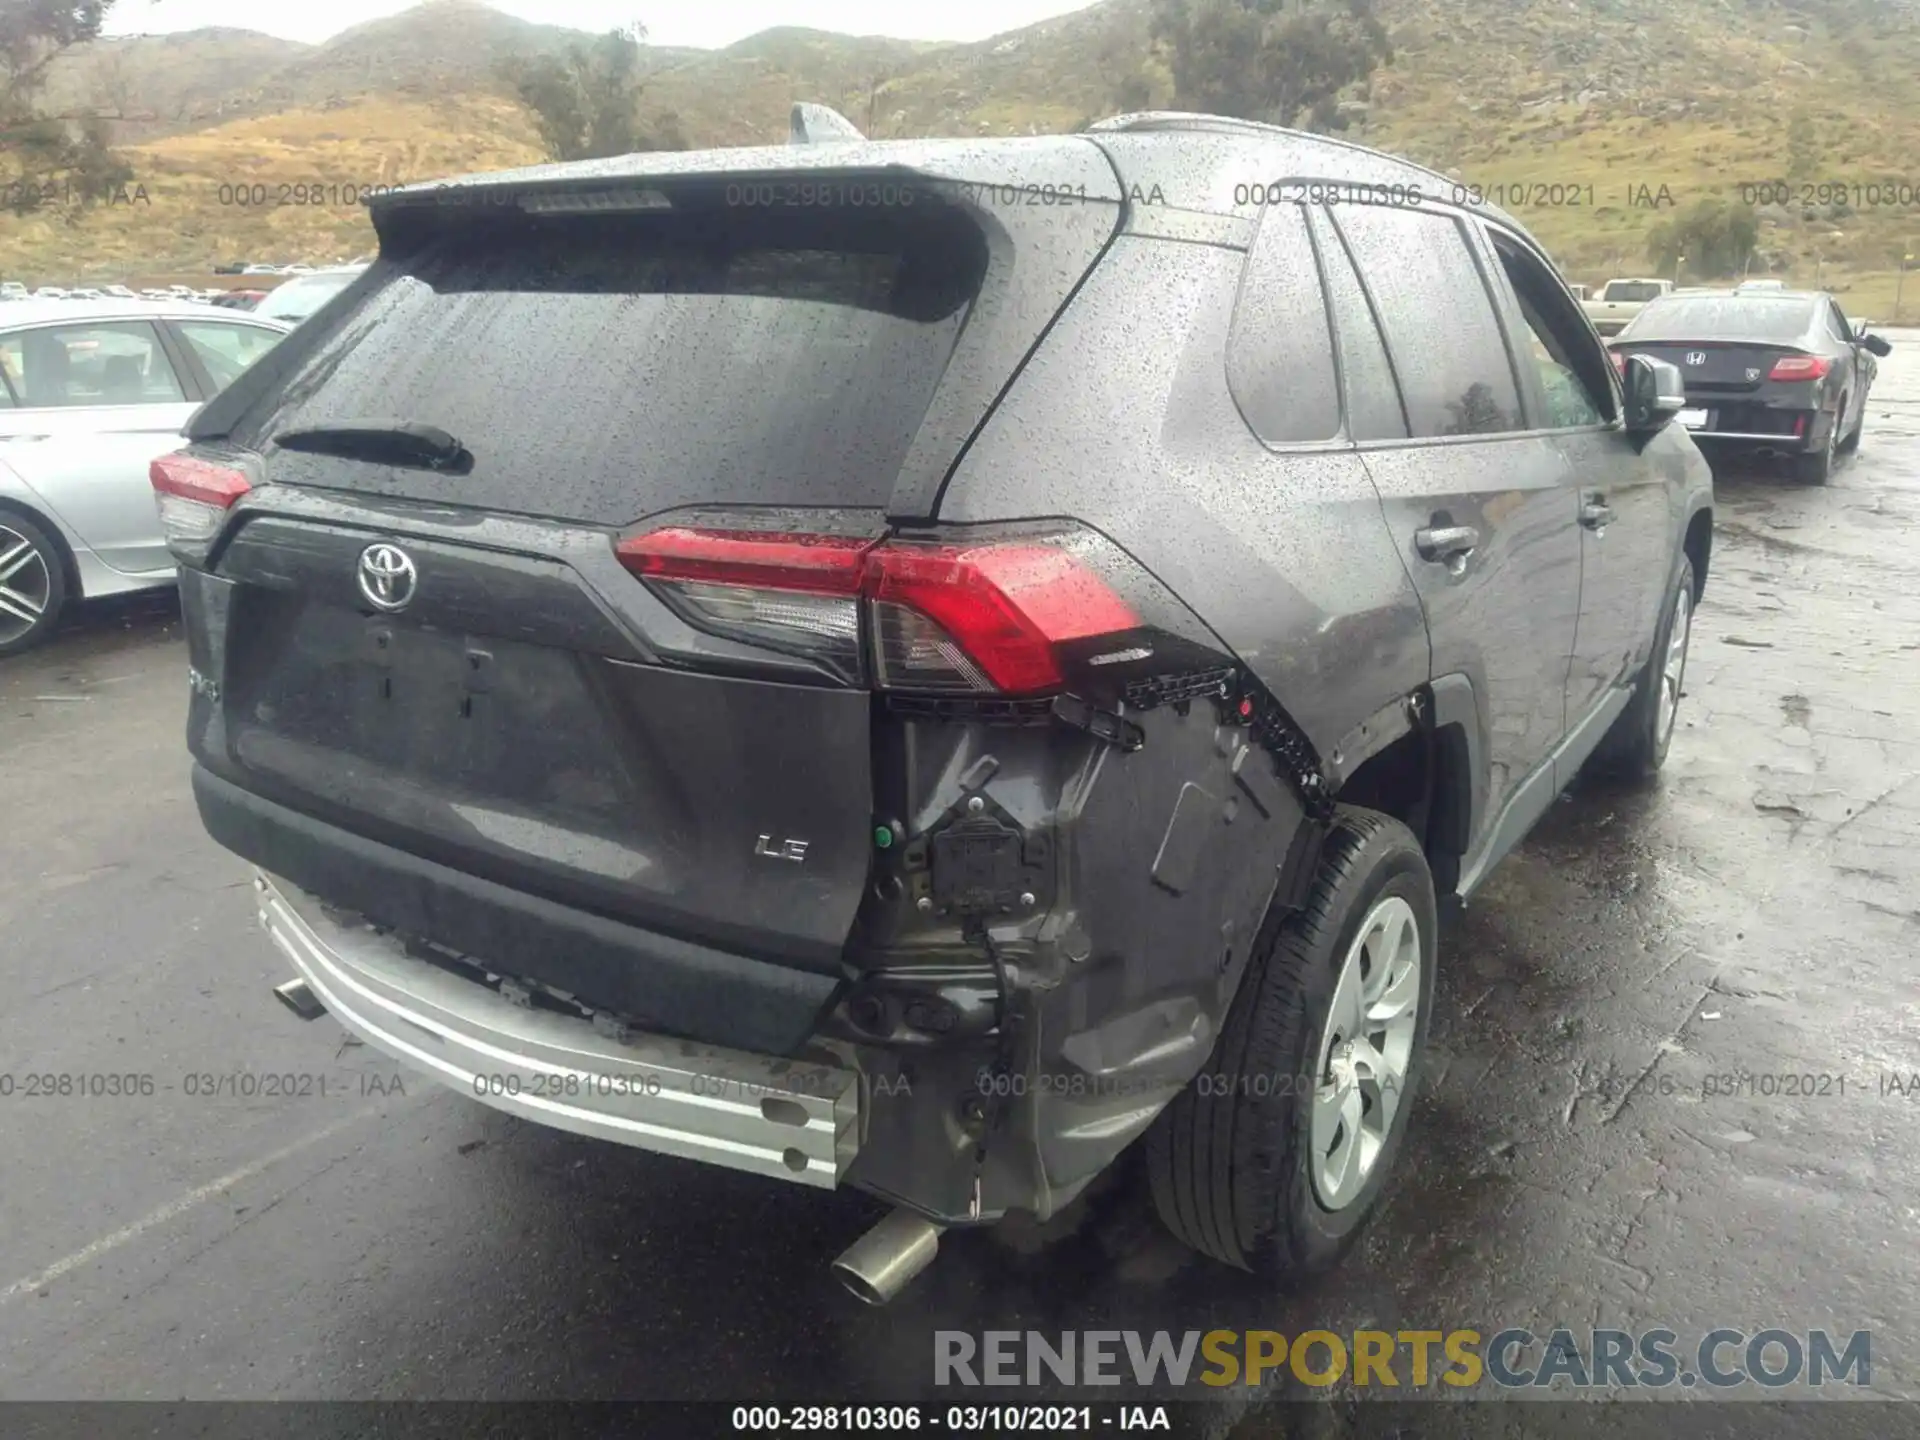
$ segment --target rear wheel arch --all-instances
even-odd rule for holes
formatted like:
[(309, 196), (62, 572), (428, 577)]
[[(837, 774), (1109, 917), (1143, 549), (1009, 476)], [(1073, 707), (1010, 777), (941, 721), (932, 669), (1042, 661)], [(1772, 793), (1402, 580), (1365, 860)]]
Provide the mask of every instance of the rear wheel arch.
[(1485, 792), (1477, 701), (1471, 682), (1463, 674), (1443, 677), (1418, 695), (1421, 722), (1367, 760), (1341, 785), (1337, 797), (1341, 804), (1365, 808), (1399, 820), (1420, 840), (1438, 891), (1449, 894), (1456, 886), (1463, 858), (1470, 851)]

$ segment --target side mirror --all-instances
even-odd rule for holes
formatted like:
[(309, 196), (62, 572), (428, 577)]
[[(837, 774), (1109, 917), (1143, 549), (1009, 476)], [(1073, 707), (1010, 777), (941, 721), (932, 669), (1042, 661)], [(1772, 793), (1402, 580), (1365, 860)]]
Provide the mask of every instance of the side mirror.
[(1880, 336), (1870, 334), (1859, 337), (1859, 342), (1862, 347), (1878, 357), (1885, 357), (1890, 353), (1892, 346), (1887, 340)]
[(1625, 369), (1626, 429), (1631, 434), (1649, 434), (1663, 428), (1685, 405), (1685, 390), (1680, 370), (1669, 362), (1636, 353), (1628, 357)]

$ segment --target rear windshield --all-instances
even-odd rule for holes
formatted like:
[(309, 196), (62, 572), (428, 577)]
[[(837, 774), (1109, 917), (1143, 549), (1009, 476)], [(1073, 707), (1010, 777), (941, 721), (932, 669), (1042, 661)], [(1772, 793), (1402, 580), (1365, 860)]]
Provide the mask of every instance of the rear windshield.
[(430, 234), (410, 256), (378, 260), (378, 286), (305, 357), (305, 364), (234, 435), (259, 447), (277, 431), (381, 416), (449, 431), (475, 458), (470, 473), (454, 475), (281, 451), (268, 453), (270, 479), (361, 490), (611, 526), (687, 503), (882, 506), (944, 371), (986, 266), (981, 232), (946, 208), (770, 212), (733, 205), (676, 213), (545, 217), (458, 212), (452, 233)]
[(1661, 296), (1664, 292), (1659, 284), (1651, 282), (1616, 282), (1608, 285), (1605, 292), (1605, 299), (1609, 301), (1630, 302), (1646, 302)]
[(1637, 340), (1721, 340), (1789, 343), (1804, 335), (1814, 320), (1814, 302), (1799, 298), (1749, 296), (1673, 297), (1648, 307), (1633, 321), (1622, 337)]

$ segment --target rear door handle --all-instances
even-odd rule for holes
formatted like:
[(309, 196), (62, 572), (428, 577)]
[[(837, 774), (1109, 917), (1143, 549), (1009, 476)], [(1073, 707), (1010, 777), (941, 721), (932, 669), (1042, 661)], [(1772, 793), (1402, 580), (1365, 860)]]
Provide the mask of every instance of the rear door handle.
[(1580, 522), (1583, 527), (1597, 531), (1603, 529), (1614, 517), (1614, 513), (1609, 506), (1598, 500), (1593, 500), (1583, 503)]
[(1480, 534), (1476, 528), (1469, 526), (1422, 527), (1414, 537), (1417, 551), (1425, 561), (1443, 562), (1466, 558), (1480, 544)]

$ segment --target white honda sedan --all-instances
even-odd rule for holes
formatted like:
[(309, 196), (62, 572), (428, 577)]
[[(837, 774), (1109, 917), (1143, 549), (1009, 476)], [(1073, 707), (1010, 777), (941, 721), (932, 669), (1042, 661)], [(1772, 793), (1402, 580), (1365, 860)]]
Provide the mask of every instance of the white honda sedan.
[(44, 640), (68, 601), (172, 584), (176, 573), (160, 529), (148, 473), (150, 461), (179, 447), (182, 428), (201, 405), (277, 344), (290, 326), (185, 300), (29, 301), (16, 301), (0, 310), (0, 658)]

